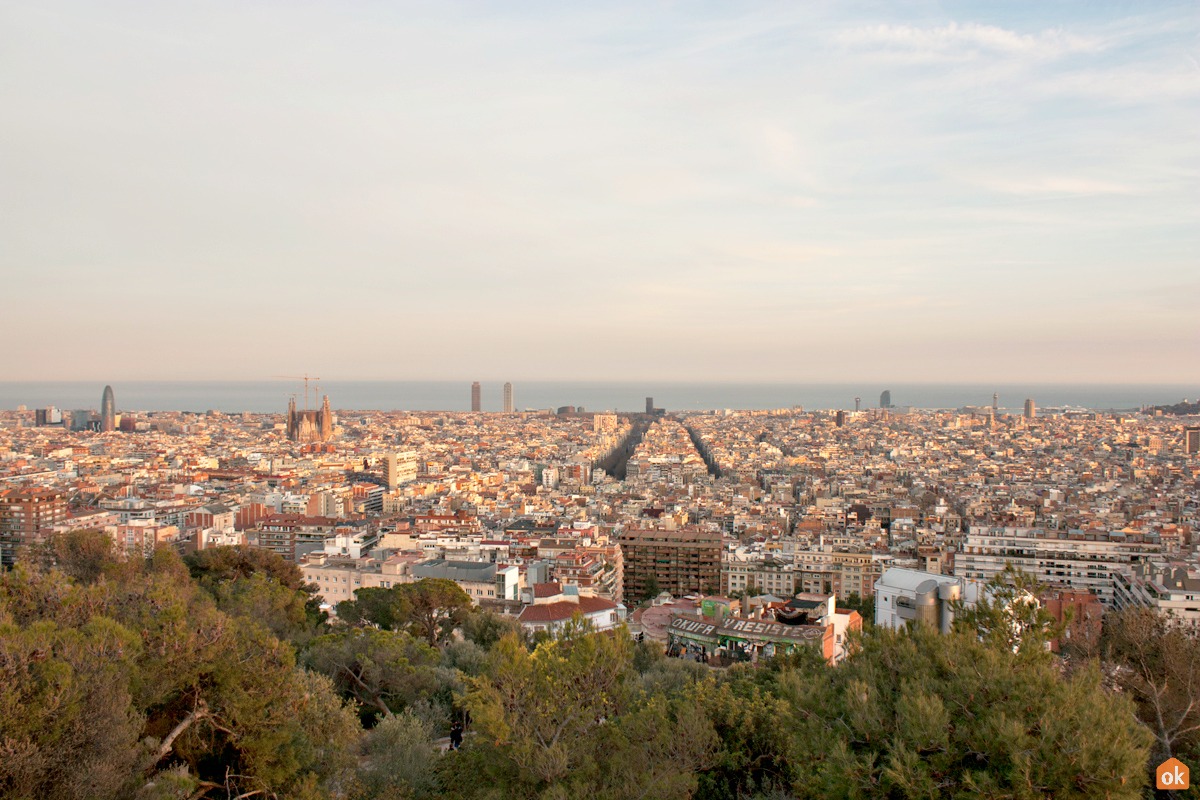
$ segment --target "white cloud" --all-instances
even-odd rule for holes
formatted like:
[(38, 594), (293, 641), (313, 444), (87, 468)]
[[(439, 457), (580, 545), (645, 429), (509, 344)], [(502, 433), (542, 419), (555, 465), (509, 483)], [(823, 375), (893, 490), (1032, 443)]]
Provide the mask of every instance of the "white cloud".
[(984, 177), (973, 182), (977, 185), (998, 192), (1017, 195), (1126, 195), (1138, 193), (1138, 188), (1131, 185), (1077, 176), (1046, 175), (1026, 177)]
[(764, 242), (745, 243), (728, 249), (726, 255), (739, 261), (747, 261), (761, 263), (791, 265), (840, 257), (845, 255), (846, 251), (844, 247), (813, 244), (762, 241)]
[(1116, 69), (1092, 70), (1055, 76), (1036, 87), (1038, 92), (1048, 97), (1083, 97), (1092, 102), (1126, 105), (1145, 105), (1193, 99), (1200, 95), (1200, 68), (1191, 63), (1183, 64), (1177, 62), (1123, 67)]
[(951, 23), (938, 27), (882, 24), (846, 30), (837, 36), (837, 41), (847, 46), (870, 47), (918, 60), (961, 60), (983, 55), (1018, 56), (1045, 59), (1083, 52), (1096, 52), (1103, 48), (1100, 40), (1053, 30), (1048, 30), (1033, 34), (1023, 34), (999, 27), (974, 23)]

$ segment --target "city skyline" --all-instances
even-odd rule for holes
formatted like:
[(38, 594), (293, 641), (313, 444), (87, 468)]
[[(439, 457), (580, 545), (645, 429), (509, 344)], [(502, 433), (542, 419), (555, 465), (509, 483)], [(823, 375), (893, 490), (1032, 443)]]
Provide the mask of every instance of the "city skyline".
[[(512, 411), (569, 408), (592, 411), (665, 411), (806, 409), (811, 411), (861, 409), (861, 391), (872, 387), (867, 384), (609, 382), (531, 382), (519, 384), (523, 389), (521, 406), (515, 404), (516, 385), (511, 383)], [(989, 412), (1022, 414), (1024, 399), (1035, 398), (1039, 409), (1135, 410), (1189, 401), (1200, 396), (1199, 385), (1021, 384), (892, 384), (880, 394), (880, 405), (900, 409), (985, 409)], [(117, 382), (128, 417), (136, 411), (220, 411), (228, 413), (276, 413), (286, 405), (288, 419), (300, 422), (306, 414), (318, 428), (322, 418), (312, 409), (302, 411), (297, 404), (298, 387), (272, 381), (220, 382), (130, 382)], [(497, 383), (472, 382), (471, 403), (465, 402), (465, 382), (375, 381), (324, 381), (332, 409), (369, 411), (505, 411), (505, 387)], [(96, 414), (94, 382), (0, 382), (0, 410), (36, 409), (48, 419), (69, 408), (66, 414), (102, 426), (102, 414)], [(474, 385), (480, 385), (480, 408), (474, 409)], [(645, 389), (653, 389), (657, 395), (642, 396)]]
[[(1194, 134), (1200, 91), (1194, 44), (1200, 25), (1192, 4), (759, 5), (581, 5), (250, 8), (227, 2), (194, 8), (60, 3), (5, 7), (0, 117), (9, 144), (0, 155), (0, 230), (7, 299), (0, 370), (8, 380), (252, 380), (305, 369), (350, 380), (459, 380), (483, 364), (505, 380), (776, 381), (1186, 383), (1200, 342), (1194, 315), (1200, 208), (1194, 188), (1200, 157)], [(136, 348), (137, 358), (107, 360), (85, 345), (94, 330)], [(400, 312), (405, 320), (405, 359), (397, 368), (383, 325)], [(262, 367), (265, 344), (289, 340), (278, 367)], [(597, 331), (582, 348), (577, 336), (552, 335), (584, 326)], [(45, 324), (49, 286), (54, 287), (53, 325)], [(539, 336), (536, 350), (514, 345), (527, 335)]]

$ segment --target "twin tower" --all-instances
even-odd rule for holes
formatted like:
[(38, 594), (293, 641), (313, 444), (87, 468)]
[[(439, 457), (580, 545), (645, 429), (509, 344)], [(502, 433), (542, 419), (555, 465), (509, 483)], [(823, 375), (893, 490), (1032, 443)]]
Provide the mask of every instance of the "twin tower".
[[(471, 411), (476, 412), (482, 411), (482, 393), (480, 381), (472, 382), (471, 393)], [(503, 387), (503, 411), (506, 413), (512, 413), (515, 411), (513, 395), (513, 387), (511, 383), (505, 383)]]

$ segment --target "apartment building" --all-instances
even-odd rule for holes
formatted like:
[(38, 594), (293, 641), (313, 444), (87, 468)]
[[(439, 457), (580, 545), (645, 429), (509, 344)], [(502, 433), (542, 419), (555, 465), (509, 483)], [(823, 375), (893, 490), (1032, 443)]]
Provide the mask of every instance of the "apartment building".
[(642, 599), (653, 585), (677, 597), (692, 594), (712, 594), (720, 590), (723, 535), (692, 528), (678, 530), (630, 529), (618, 536), (624, 564), (623, 596), (628, 599)]
[(721, 578), (722, 592), (729, 597), (736, 592), (745, 592), (749, 589), (783, 598), (790, 598), (801, 590), (798, 586), (799, 573), (794, 564), (770, 557), (762, 558), (751, 558), (747, 559), (727, 558), (722, 563)]
[(333, 607), (341, 602), (355, 599), (354, 592), (361, 588), (388, 588), (401, 583), (412, 582), (411, 569), (413, 558), (394, 557), (382, 562), (369, 558), (330, 557), (323, 554), (310, 554), (299, 564), (305, 582), (317, 586), (317, 594), (327, 606)]
[(294, 563), (306, 554), (323, 548), (327, 537), (332, 536), (338, 527), (338, 521), (330, 518), (288, 514), (273, 514), (259, 521), (257, 530), (252, 534), (252, 541), (256, 546), (275, 552), (285, 559)]
[(1155, 559), (1151, 559), (1114, 573), (1114, 606), (1119, 609), (1138, 607), (1154, 608), (1190, 626), (1200, 627), (1200, 571), (1181, 563), (1172, 563)]
[(855, 594), (866, 598), (873, 594), (876, 582), (883, 573), (884, 565), (872, 552), (847, 550), (821, 550), (809, 551), (801, 550), (793, 553), (792, 557), (800, 574), (798, 580), (801, 588), (797, 591), (824, 592), (832, 593), (841, 600)]
[(131, 520), (130, 522), (116, 526), (115, 530), (111, 534), (117, 547), (129, 557), (136, 558), (148, 558), (153, 555), (155, 548), (161, 544), (174, 544), (180, 537), (180, 529), (173, 525), (164, 525), (148, 520)]
[(19, 489), (0, 493), (0, 567), (11, 566), (18, 557), (18, 551), (24, 547), (37, 545), (43, 541), (42, 531), (65, 520), (67, 516), (67, 502), (63, 492), (46, 489)]
[(1039, 582), (1048, 586), (1090, 591), (1107, 607), (1115, 606), (1114, 575), (1161, 553), (1162, 545), (1157, 534), (1129, 534), (1119, 531), (1050, 530), (1031, 528), (971, 526), (960, 553), (956, 554), (954, 573), (959, 577), (987, 581), (1011, 563), (1015, 567), (1034, 576)]
[(416, 480), (418, 473), (418, 454), (411, 450), (385, 454), (383, 461), (383, 474), (386, 485), (389, 489), (394, 489), (400, 485), (411, 482)]

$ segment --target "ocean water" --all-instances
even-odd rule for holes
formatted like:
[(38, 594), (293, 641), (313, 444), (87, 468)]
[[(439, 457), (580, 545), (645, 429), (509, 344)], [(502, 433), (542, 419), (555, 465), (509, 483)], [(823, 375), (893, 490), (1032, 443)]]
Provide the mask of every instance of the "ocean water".
[[(993, 392), (998, 393), (1000, 408), (1019, 413), (1026, 398), (1033, 398), (1039, 408), (1070, 406), (1094, 409), (1135, 409), (1143, 405), (1167, 404), (1200, 397), (1200, 385), (1002, 384), (921, 384), (819, 383), (807, 384), (628, 382), (566, 382), (534, 381), (513, 383), (516, 409), (544, 409), (572, 405), (590, 410), (642, 411), (647, 397), (653, 397), (655, 406), (669, 410), (768, 409), (801, 406), (806, 409), (853, 409), (855, 396), (862, 398), (862, 409), (879, 407), (880, 392), (890, 389), (893, 406), (921, 408), (956, 408), (966, 405), (991, 405)], [(285, 411), (292, 394), (303, 408), (303, 383), (284, 381), (209, 382), (134, 382), (113, 383), (118, 409), (133, 411), (207, 411), (268, 413)], [(335, 410), (470, 410), (470, 381), (330, 381), (321, 383), (320, 392), (328, 395)], [(103, 384), (88, 382), (0, 382), (0, 409), (31, 408), (53, 406), (66, 410), (99, 408)], [(483, 410), (501, 411), (502, 383), (483, 382)], [(309, 399), (314, 408), (320, 401)]]

